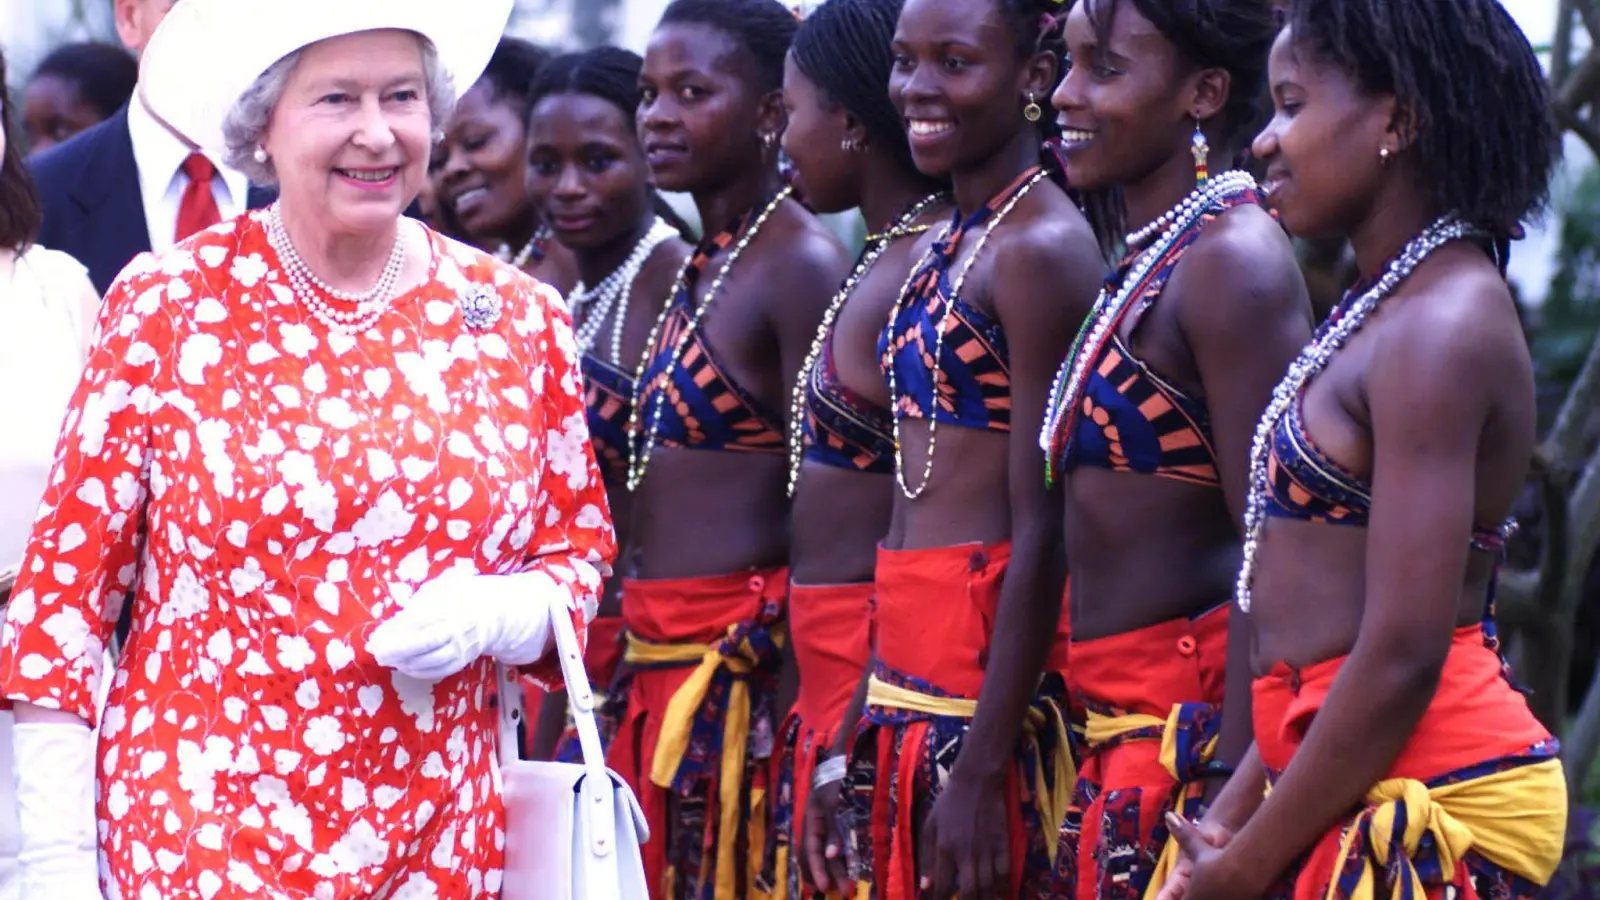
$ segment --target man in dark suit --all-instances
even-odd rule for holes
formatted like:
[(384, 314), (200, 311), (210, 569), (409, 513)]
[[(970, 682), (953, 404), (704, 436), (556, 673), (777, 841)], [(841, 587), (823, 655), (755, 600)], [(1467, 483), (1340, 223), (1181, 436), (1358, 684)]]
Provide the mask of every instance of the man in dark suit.
[[(194, 231), (270, 201), (270, 192), (250, 187), (244, 176), (199, 153), (189, 143), (160, 123), (144, 108), (137, 94), (129, 104), (110, 118), (28, 161), (45, 213), (38, 244), (70, 254), (86, 266), (97, 289), (103, 294), (124, 266), (140, 252), (165, 250)], [(138, 56), (175, 0), (115, 0), (116, 24), (123, 43)]]

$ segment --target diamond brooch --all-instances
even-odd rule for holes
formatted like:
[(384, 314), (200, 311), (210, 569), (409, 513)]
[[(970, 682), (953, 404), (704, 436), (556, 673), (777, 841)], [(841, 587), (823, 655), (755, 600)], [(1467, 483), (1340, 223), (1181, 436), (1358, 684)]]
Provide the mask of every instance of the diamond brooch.
[(458, 304), (467, 327), (475, 331), (487, 330), (495, 325), (501, 317), (503, 304), (498, 292), (491, 287), (480, 284), (475, 284), (468, 287), (458, 300)]

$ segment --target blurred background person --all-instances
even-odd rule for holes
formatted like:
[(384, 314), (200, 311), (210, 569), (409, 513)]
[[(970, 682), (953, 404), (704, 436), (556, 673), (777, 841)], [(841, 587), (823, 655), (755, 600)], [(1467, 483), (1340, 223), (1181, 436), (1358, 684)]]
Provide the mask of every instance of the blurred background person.
[[(18, 568), (29, 531), (45, 489), (61, 422), (81, 373), (88, 336), (93, 327), (99, 299), (82, 266), (68, 256), (33, 244), (42, 217), (32, 183), (23, 165), (11, 99), (7, 93), (5, 58), (0, 54), (0, 574)], [(9, 900), (19, 895), (15, 872), (19, 836), (12, 776), (11, 745), (12, 713), (0, 711), (0, 899)], [(8, 598), (0, 590), (0, 604)]]
[(430, 180), (444, 230), (559, 289), (565, 295), (578, 281), (577, 265), (571, 253), (557, 244), (529, 194), (527, 130), (534, 81), (550, 54), (525, 40), (503, 37), (486, 71), (460, 101), (430, 162)]
[(42, 152), (111, 117), (130, 100), (137, 82), (138, 66), (136, 58), (119, 46), (103, 42), (83, 42), (64, 45), (51, 52), (35, 70), (20, 98), (22, 131), (29, 154)]

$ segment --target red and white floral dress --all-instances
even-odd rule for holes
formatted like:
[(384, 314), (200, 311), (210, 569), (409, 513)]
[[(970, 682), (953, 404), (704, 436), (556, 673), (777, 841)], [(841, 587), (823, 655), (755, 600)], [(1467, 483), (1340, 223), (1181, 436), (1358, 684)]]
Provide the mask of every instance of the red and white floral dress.
[[(504, 839), (497, 766), (494, 664), (486, 658), (434, 685), (380, 667), (366, 648), (370, 632), (426, 581), (458, 559), (473, 559), (481, 572), (543, 571), (572, 590), (572, 613), (582, 635), (615, 549), (602, 483), (590, 447), (569, 315), (554, 291), (476, 251), (433, 234), (427, 282), (396, 299), (372, 330), (352, 338), (328, 330), (295, 299), (256, 212), (197, 235), (161, 257), (141, 256), (123, 273), (105, 301), (97, 343), (72, 406), (0, 642), (0, 689), (5, 697), (94, 718), (103, 649), (126, 597), (134, 603), (135, 628), (118, 663), (101, 727), (97, 795), (103, 878), (111, 898), (478, 898), (498, 895)], [(501, 312), (481, 331), (468, 326), (459, 304), (475, 284), (492, 288)]]

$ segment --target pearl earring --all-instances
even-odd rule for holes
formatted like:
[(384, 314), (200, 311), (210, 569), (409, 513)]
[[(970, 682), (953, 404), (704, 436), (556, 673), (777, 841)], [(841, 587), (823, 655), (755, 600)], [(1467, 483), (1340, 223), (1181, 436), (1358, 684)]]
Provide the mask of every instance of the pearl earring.
[(252, 156), (256, 163), (261, 164), (265, 164), (268, 160), (268, 154), (262, 145), (258, 144), (254, 150)]
[(1379, 155), (1381, 164), (1387, 164), (1391, 155), (1391, 150), (1387, 147), (1380, 147)]

